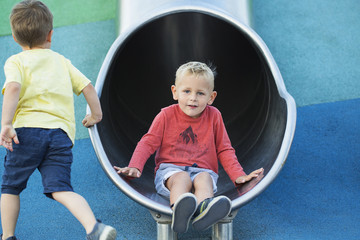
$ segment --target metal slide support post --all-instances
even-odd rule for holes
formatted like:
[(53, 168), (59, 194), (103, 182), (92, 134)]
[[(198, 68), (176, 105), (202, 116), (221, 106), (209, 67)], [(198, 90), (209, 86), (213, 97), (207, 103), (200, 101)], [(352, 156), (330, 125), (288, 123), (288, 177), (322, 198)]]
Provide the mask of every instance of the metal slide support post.
[(174, 232), (171, 228), (172, 217), (168, 215), (160, 214), (160, 213), (149, 210), (152, 216), (156, 222), (157, 226), (157, 240), (177, 240), (177, 233)]
[[(149, 210), (152, 216), (157, 224), (157, 240), (177, 240), (177, 234), (171, 228), (172, 217), (167, 215), (162, 214)], [(226, 217), (212, 227), (212, 240), (233, 240), (233, 220), (237, 214), (238, 210), (232, 212)]]
[(231, 212), (228, 217), (225, 218), (216, 224), (212, 227), (212, 240), (233, 240), (233, 220), (235, 217), (238, 211), (239, 210), (234, 210), (236, 211)]

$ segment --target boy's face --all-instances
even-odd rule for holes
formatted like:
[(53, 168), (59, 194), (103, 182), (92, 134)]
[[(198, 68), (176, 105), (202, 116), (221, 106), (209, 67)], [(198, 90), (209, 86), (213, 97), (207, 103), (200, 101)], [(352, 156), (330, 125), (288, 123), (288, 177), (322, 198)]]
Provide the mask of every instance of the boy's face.
[(201, 114), (207, 105), (211, 105), (215, 99), (217, 92), (213, 91), (211, 86), (208, 80), (203, 76), (198, 76), (191, 74), (186, 74), (176, 83), (176, 87), (174, 84), (171, 88), (173, 95), (174, 100), (177, 100), (182, 111), (187, 115), (193, 118), (198, 118)]

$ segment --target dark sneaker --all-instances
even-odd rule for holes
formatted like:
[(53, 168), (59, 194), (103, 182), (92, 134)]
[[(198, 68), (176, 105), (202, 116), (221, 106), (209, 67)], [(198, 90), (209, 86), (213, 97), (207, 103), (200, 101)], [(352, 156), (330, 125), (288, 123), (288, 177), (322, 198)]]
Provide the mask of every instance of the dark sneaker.
[(94, 228), (91, 233), (86, 236), (86, 239), (89, 240), (115, 240), (117, 235), (116, 230), (112, 227), (104, 224), (100, 222), (97, 222), (94, 227)]
[(195, 195), (191, 193), (185, 193), (180, 196), (175, 203), (173, 208), (172, 223), (171, 227), (174, 232), (181, 233), (186, 232), (188, 229), (188, 225), (193, 215), (196, 210), (197, 203)]
[(200, 203), (194, 215), (195, 217), (192, 224), (194, 229), (200, 231), (205, 230), (225, 217), (230, 213), (231, 209), (231, 200), (225, 196), (217, 196), (219, 197), (205, 199), (205, 200)]
[[(5, 240), (19, 240), (14, 236), (10, 237)], [(1, 233), (0, 236), (0, 240), (1, 240), (3, 235)]]

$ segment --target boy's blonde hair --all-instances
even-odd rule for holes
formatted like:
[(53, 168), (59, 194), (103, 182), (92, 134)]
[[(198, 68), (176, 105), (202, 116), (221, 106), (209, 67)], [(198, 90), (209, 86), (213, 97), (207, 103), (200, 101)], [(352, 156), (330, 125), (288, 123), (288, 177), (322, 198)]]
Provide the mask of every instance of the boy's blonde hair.
[(214, 78), (216, 74), (215, 69), (212, 69), (204, 63), (193, 61), (181, 65), (176, 72), (175, 85), (177, 84), (180, 78), (187, 74), (192, 74), (196, 76), (200, 76), (204, 77), (209, 81), (211, 89), (212, 91), (214, 88)]
[(19, 3), (14, 6), (10, 15), (10, 21), (12, 32), (18, 43), (23, 46), (27, 46), (31, 48), (41, 45), (45, 42), (47, 37), (49, 33), (53, 28), (53, 16), (49, 9), (46, 5), (39, 1), (31, 0), (26, 0)]

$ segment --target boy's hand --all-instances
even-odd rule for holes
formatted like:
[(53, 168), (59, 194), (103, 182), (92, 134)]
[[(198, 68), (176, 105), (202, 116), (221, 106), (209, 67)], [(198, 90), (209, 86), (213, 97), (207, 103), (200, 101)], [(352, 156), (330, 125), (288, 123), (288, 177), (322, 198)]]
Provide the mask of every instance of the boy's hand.
[(122, 174), (126, 176), (131, 177), (139, 178), (141, 176), (141, 172), (136, 168), (126, 167), (122, 168), (115, 166), (114, 167), (115, 171), (116, 170), (118, 174)]
[(83, 120), (82, 121), (83, 126), (88, 128), (91, 127), (97, 123), (101, 121), (101, 117), (95, 118), (97, 117), (95, 117), (91, 114), (87, 114)]
[(15, 144), (19, 144), (19, 141), (15, 130), (12, 125), (6, 125), (2, 127), (0, 135), (0, 145), (4, 146), (7, 149), (11, 151), (13, 151), (12, 142), (14, 141)]
[(102, 116), (103, 116), (100, 102), (97, 93), (95, 89), (91, 83), (89, 83), (82, 91), (87, 102), (89, 106), (90, 110), (91, 113), (86, 115), (82, 122), (83, 126), (87, 127), (87, 128), (91, 127), (102, 120)]
[(235, 183), (238, 184), (242, 184), (251, 180), (254, 178), (258, 177), (262, 172), (263, 174), (264, 169), (263, 168), (259, 168), (261, 169), (258, 169), (252, 172), (248, 175), (241, 176), (236, 179)]

